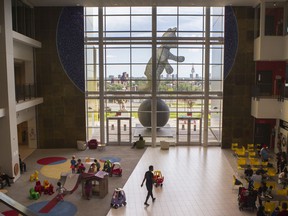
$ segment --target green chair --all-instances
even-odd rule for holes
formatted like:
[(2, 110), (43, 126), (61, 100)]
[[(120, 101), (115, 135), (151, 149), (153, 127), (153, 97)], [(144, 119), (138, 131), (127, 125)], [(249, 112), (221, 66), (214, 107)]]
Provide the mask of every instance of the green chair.
[(41, 197), (40, 196), (39, 192), (36, 192), (34, 188), (31, 188), (29, 192), (30, 192), (30, 199), (37, 200)]
[(139, 149), (143, 149), (145, 146), (145, 140), (139, 140), (137, 141), (136, 142), (136, 148)]

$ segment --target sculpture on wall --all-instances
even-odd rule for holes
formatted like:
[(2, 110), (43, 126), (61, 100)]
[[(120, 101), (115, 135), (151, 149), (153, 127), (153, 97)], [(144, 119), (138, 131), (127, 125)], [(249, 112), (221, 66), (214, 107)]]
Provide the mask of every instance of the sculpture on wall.
[[(170, 51), (171, 48), (176, 48), (178, 43), (175, 43), (176, 39), (176, 32), (177, 28), (169, 28), (162, 36), (162, 38), (170, 38), (166, 40), (162, 40), (163, 44), (157, 48), (156, 59), (156, 72), (152, 67), (152, 56), (146, 66), (145, 70), (145, 74), (147, 78), (147, 85), (145, 90), (152, 90), (152, 77), (156, 79), (157, 84), (156, 88), (158, 89), (160, 82), (161, 75), (165, 69), (167, 74), (173, 74), (173, 69), (168, 60), (173, 60), (177, 62), (183, 62), (186, 58), (183, 56), (177, 56), (173, 55)], [(140, 106), (138, 110), (138, 117), (140, 122), (144, 127), (151, 128), (151, 112), (152, 100), (148, 99), (143, 101)], [(156, 102), (157, 102), (157, 128), (164, 127), (167, 123), (169, 119), (170, 112), (169, 108), (166, 103), (162, 100), (158, 98)]]
[(151, 90), (152, 88), (152, 76), (156, 76), (157, 84), (157, 88), (158, 88), (160, 81), (161, 74), (162, 74), (164, 70), (164, 68), (167, 74), (171, 74), (173, 73), (173, 69), (168, 60), (173, 60), (177, 62), (182, 62), (186, 59), (185, 58), (184, 56), (177, 56), (173, 55), (170, 51), (171, 48), (176, 48), (177, 44), (173, 43), (176, 39), (176, 32), (177, 28), (173, 28), (169, 28), (162, 36), (162, 38), (172, 38), (168, 40), (162, 40), (162, 42), (164, 42), (161, 46), (157, 48), (156, 59), (156, 73), (157, 74), (153, 75), (152, 64), (152, 56), (146, 66), (145, 73), (146, 76), (148, 81), (146, 88), (146, 90)]

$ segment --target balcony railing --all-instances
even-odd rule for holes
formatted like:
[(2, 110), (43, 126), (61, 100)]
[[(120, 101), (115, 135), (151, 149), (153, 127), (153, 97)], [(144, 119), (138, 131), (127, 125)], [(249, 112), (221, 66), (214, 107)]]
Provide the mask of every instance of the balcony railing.
[(22, 101), (31, 100), (31, 99), (36, 97), (36, 91), (35, 87), (36, 88), (34, 84), (25, 84), (23, 85), (16, 85), (16, 102)]

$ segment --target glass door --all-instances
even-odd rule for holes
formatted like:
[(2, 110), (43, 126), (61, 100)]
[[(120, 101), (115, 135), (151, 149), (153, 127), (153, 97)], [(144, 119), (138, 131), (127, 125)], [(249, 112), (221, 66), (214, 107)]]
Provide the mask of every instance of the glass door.
[(201, 118), (185, 117), (178, 117), (177, 120), (177, 144), (186, 145), (201, 145), (201, 136), (202, 120)]
[(107, 140), (107, 144), (116, 145), (131, 145), (131, 118), (123, 117), (110, 117), (108, 118), (107, 119), (106, 126)]

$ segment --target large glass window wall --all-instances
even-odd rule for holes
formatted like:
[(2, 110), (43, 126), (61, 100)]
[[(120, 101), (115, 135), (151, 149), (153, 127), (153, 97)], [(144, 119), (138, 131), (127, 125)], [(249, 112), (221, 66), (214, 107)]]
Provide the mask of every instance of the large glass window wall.
[[(224, 26), (224, 8), (187, 7), (105, 7), (103, 8), (85, 8), (85, 36), (86, 78), (87, 137), (87, 139), (96, 138), (102, 142), (106, 142), (108, 135), (110, 140), (133, 141), (138, 138), (139, 133), (143, 134), (147, 143), (155, 144), (162, 140), (173, 142), (184, 139), (184, 144), (221, 144), (222, 118), (223, 66)], [(146, 101), (150, 99), (150, 109), (139, 109)], [(168, 114), (167, 122), (162, 127), (157, 124)], [(148, 125), (143, 125), (143, 115), (149, 118)], [(116, 139), (110, 136), (120, 136), (117, 131), (128, 137)], [(163, 101), (165, 109), (158, 108), (158, 100)], [(122, 119), (124, 123), (116, 123), (115, 117)], [(131, 119), (131, 123), (128, 128), (127, 119)], [(206, 29), (206, 23), (211, 26)], [(195, 140), (193, 136), (199, 136)], [(193, 134), (196, 129), (198, 133)], [(192, 125), (187, 125), (188, 121)]]

